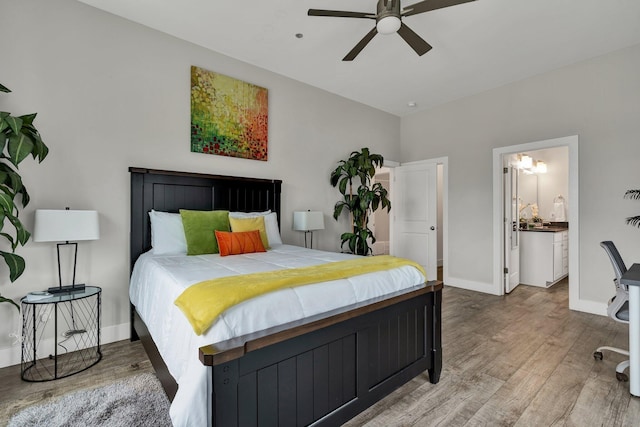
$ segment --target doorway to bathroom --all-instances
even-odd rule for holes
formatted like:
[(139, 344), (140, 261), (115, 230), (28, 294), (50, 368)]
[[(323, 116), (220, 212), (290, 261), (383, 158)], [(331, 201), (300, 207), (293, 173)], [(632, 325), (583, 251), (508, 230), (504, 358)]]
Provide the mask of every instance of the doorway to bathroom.
[[(551, 231), (542, 229), (543, 224), (549, 228), (550, 224), (563, 223), (568, 224), (567, 238), (567, 271), (569, 275), (569, 308), (577, 309), (579, 298), (579, 272), (578, 263), (579, 257), (578, 234), (579, 227), (578, 192), (578, 136), (571, 136), (494, 149), (494, 285), (496, 294), (503, 295), (514, 289), (521, 281), (520, 274), (523, 268), (522, 262), (530, 261), (527, 256), (524, 261), (520, 253), (521, 236), (520, 227), (541, 227), (535, 231)], [(561, 257), (556, 263), (562, 267)], [(555, 282), (551, 277), (549, 284)], [(539, 163), (536, 171), (536, 159)], [(541, 172), (546, 166), (546, 173)]]
[(569, 193), (568, 178), (568, 147), (562, 146), (524, 152), (512, 153), (503, 155), (504, 192), (504, 259), (505, 270), (504, 292), (509, 293), (520, 284), (544, 287), (550, 287), (568, 275), (568, 235), (567, 202)]

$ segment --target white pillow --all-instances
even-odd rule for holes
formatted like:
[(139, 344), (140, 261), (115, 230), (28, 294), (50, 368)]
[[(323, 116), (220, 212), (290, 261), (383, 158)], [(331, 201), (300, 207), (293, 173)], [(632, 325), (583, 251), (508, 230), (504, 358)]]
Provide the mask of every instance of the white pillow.
[(277, 213), (269, 211), (261, 212), (230, 212), (229, 215), (230, 217), (239, 218), (248, 218), (260, 216), (264, 216), (266, 234), (270, 246), (274, 244), (282, 244), (282, 242), (279, 230), (277, 219)]
[(180, 213), (171, 213), (152, 210), (149, 213), (151, 224), (151, 241), (154, 254), (187, 254), (187, 244), (181, 217)]
[(238, 218), (250, 218), (260, 216), (265, 216), (271, 213), (271, 209), (266, 211), (260, 212), (239, 212), (241, 211), (233, 212), (229, 212), (229, 216), (231, 217)]

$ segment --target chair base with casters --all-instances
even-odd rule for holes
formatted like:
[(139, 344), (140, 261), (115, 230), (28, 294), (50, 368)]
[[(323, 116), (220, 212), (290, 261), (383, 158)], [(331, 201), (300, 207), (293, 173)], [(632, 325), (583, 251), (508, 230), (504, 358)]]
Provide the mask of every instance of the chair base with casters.
[[(629, 352), (625, 350), (613, 347), (606, 346), (602, 346), (597, 348), (593, 355), (594, 359), (599, 360), (603, 360), (603, 350), (611, 351), (625, 356), (629, 356)], [(621, 381), (627, 382), (629, 379), (628, 375), (623, 372), (630, 366), (630, 362), (627, 358), (627, 360), (620, 362), (616, 367), (616, 380)]]
[[(614, 282), (616, 290), (616, 295), (609, 301), (607, 309), (607, 315), (614, 320), (621, 323), (629, 324), (629, 297), (628, 288), (619, 282), (621, 277), (627, 270), (626, 266), (616, 247), (612, 241), (603, 241), (600, 244), (608, 255), (613, 267), (615, 275)], [(600, 346), (593, 354), (594, 359), (599, 360), (603, 360), (603, 350), (611, 351), (625, 356), (629, 356), (629, 351), (623, 349), (607, 346)], [(629, 381), (629, 376), (623, 372), (631, 365), (628, 359), (616, 365), (616, 377), (618, 381)]]

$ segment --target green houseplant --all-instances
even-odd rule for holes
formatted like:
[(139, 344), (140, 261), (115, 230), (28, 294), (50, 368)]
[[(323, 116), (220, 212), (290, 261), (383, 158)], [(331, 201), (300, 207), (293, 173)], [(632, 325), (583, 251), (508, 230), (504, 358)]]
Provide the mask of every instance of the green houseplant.
[(352, 253), (360, 255), (368, 255), (371, 251), (369, 243), (373, 244), (376, 240), (372, 231), (368, 226), (370, 215), (380, 207), (386, 208), (388, 213), (392, 207), (387, 195), (387, 190), (379, 183), (370, 183), (376, 172), (376, 167), (382, 167), (384, 159), (382, 155), (370, 153), (368, 148), (362, 148), (361, 150), (352, 152), (348, 159), (339, 161), (339, 166), (330, 174), (330, 182), (333, 187), (337, 186), (343, 198), (335, 204), (333, 217), (337, 220), (344, 210), (349, 211), (350, 217), (351, 231), (341, 234), (341, 247), (347, 244)]
[[(640, 190), (634, 189), (636, 190), (627, 190), (625, 193), (624, 198), (633, 199), (638, 200), (636, 199), (640, 199)], [(640, 215), (630, 217), (626, 218), (626, 224), (634, 226), (640, 227)]]
[[(24, 246), (30, 237), (29, 231), (24, 227), (19, 218), (19, 209), (15, 199), (20, 196), (19, 202), (24, 208), (29, 203), (30, 197), (20, 175), (17, 171), (19, 165), (30, 153), (39, 163), (48, 155), (48, 148), (42, 140), (38, 131), (33, 124), (36, 113), (15, 117), (8, 112), (0, 111), (0, 234), (9, 244), (11, 251), (0, 250), (0, 254), (9, 269), (9, 278), (12, 283), (25, 271), (25, 260), (14, 252), (19, 245)], [(5, 298), (0, 295), (0, 303), (12, 303), (19, 311), (19, 306), (11, 299)], [(12, 92), (0, 83), (0, 92), (7, 93)], [(7, 230), (7, 224), (13, 230)]]

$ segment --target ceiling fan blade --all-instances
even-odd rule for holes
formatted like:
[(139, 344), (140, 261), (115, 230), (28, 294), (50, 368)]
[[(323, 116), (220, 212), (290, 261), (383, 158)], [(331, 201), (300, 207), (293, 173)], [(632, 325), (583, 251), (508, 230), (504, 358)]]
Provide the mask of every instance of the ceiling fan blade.
[(402, 16), (409, 16), (430, 11), (434, 10), (448, 7), (473, 1), (476, 0), (425, 0), (403, 8)]
[(427, 42), (403, 23), (402, 23), (400, 28), (397, 32), (410, 46), (420, 57), (433, 48)]
[(335, 17), (358, 18), (363, 18), (374, 19), (376, 18), (375, 14), (359, 12), (339, 11), (330, 10), (308, 9), (308, 16), (320, 16)]
[(343, 61), (352, 61), (364, 48), (373, 38), (377, 33), (376, 27), (374, 27), (343, 59)]

